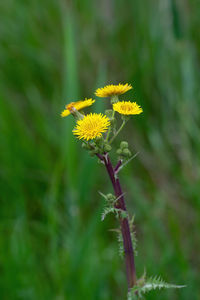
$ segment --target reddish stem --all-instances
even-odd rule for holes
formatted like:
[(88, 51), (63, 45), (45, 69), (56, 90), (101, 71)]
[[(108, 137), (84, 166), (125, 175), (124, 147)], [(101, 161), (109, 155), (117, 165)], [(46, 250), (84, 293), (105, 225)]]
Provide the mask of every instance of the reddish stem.
[[(128, 286), (129, 289), (133, 287), (136, 283), (136, 273), (134, 259), (134, 253), (132, 243), (128, 217), (120, 217), (120, 222), (123, 241), (125, 258)], [(108, 155), (109, 154), (107, 154), (103, 156), (103, 160), (110, 178), (112, 183), (116, 198), (120, 198), (119, 199), (115, 205), (115, 207), (124, 211), (127, 212), (123, 195), (119, 180), (115, 172), (118, 168), (113, 168), (112, 164)]]
[(122, 165), (122, 160), (120, 159), (114, 169), (115, 174), (117, 174), (121, 165)]

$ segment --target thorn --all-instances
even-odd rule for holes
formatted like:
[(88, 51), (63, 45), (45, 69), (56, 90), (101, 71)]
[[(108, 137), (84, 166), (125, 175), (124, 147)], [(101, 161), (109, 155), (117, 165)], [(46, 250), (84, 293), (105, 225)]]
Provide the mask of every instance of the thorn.
[(123, 192), (120, 196), (115, 199), (114, 203), (115, 203), (126, 194), (124, 193)]
[(123, 164), (120, 166), (116, 172), (116, 174), (124, 167), (132, 160), (140, 153), (138, 152), (134, 155)]
[(104, 194), (100, 191), (97, 192), (106, 200), (107, 200), (107, 198), (105, 194)]
[(117, 229), (109, 229), (108, 231), (114, 232), (121, 233), (121, 230), (116, 228)]

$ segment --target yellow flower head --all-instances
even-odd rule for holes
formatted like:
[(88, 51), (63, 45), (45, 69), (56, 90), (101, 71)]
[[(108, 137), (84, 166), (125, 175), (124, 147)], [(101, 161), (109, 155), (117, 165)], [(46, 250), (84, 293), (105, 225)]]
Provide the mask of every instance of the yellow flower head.
[(103, 132), (106, 132), (110, 124), (109, 118), (107, 116), (100, 113), (99, 114), (95, 113), (91, 113), (87, 115), (82, 119), (77, 121), (77, 124), (73, 131), (73, 133), (75, 136), (76, 134), (79, 139), (83, 139), (88, 141), (98, 137), (101, 137)]
[(80, 110), (84, 108), (92, 105), (95, 101), (96, 100), (94, 100), (90, 98), (91, 99), (87, 99), (75, 102), (72, 102), (67, 105), (66, 104), (66, 108), (61, 114), (62, 117), (65, 117), (69, 115), (73, 112), (73, 109), (75, 109), (79, 111)]
[(98, 88), (95, 93), (96, 96), (101, 97), (108, 97), (123, 94), (129, 90), (132, 89), (132, 86), (128, 84), (119, 84), (117, 85), (108, 85), (102, 88)]
[(139, 114), (143, 112), (142, 108), (135, 102), (125, 101), (120, 101), (118, 102), (113, 104), (113, 110), (118, 112), (119, 113), (123, 115), (132, 115)]

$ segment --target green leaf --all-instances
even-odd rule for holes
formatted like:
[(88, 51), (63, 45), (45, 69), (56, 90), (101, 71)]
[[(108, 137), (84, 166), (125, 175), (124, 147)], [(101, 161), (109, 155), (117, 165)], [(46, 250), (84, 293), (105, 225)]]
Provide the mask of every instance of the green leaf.
[(116, 214), (117, 219), (122, 214), (125, 216), (123, 217), (127, 217), (127, 213), (126, 216), (124, 215), (126, 212), (124, 210), (118, 209), (114, 207), (105, 207), (105, 208), (102, 214), (101, 220), (103, 221), (108, 214), (112, 213)]
[(122, 239), (122, 236), (121, 231), (118, 232), (118, 236), (119, 250), (119, 255), (122, 259), (124, 255), (123, 237)]
[(134, 230), (134, 215), (130, 220), (129, 218), (129, 222), (131, 234), (131, 238), (134, 252), (135, 255), (137, 255), (137, 241), (136, 234)]
[(182, 288), (186, 286), (184, 285), (178, 285), (170, 284), (165, 282), (159, 277), (150, 277), (150, 278), (141, 284), (142, 283), (138, 281), (138, 285), (135, 286), (129, 291), (128, 296), (128, 300), (138, 299), (133, 297), (137, 296), (136, 295), (136, 292), (138, 297), (140, 300), (143, 295), (144, 294), (151, 291), (151, 290), (160, 289), (158, 290), (165, 288), (165, 289), (174, 288)]

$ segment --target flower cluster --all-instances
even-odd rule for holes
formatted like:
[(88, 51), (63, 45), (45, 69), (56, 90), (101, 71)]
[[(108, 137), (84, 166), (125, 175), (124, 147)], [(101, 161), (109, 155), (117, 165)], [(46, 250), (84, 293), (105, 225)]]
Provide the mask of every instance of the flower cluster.
[[(82, 111), (85, 108), (91, 106), (95, 102), (92, 98), (69, 103), (61, 114), (62, 117), (65, 117), (71, 114), (77, 119), (76, 125), (72, 133), (80, 139), (87, 141), (93, 140), (101, 138), (103, 133), (107, 132), (107, 135), (105, 139), (106, 142), (109, 142), (109, 136), (112, 131), (114, 132), (113, 127), (113, 123), (115, 112), (117, 112), (123, 116), (136, 115), (142, 113), (142, 109), (136, 102), (124, 101), (119, 100), (118, 96), (132, 89), (132, 86), (128, 84), (120, 84), (116, 85), (108, 85), (102, 88), (98, 88), (95, 93), (96, 96), (101, 97), (111, 97), (112, 110), (111, 111), (111, 116), (104, 115), (102, 114), (92, 113), (84, 115)], [(110, 140), (111, 143), (116, 136), (116, 132)], [(117, 135), (124, 125), (122, 125), (117, 132)]]

